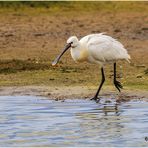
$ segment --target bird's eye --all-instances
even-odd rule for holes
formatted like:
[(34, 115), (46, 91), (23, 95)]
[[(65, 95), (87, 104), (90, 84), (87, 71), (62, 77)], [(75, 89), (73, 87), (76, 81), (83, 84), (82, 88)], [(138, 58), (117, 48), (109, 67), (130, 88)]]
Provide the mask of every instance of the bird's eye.
[(70, 42), (70, 44), (73, 44), (73, 42)]

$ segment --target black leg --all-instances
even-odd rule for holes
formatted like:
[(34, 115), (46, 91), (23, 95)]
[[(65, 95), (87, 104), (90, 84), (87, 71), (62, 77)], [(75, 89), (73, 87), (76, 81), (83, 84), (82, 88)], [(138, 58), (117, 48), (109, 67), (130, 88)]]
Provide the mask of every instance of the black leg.
[(114, 84), (115, 86), (118, 90), (120, 93), (120, 87), (122, 89), (123, 88), (120, 82), (116, 80), (116, 63), (114, 63)]
[(103, 67), (101, 69), (102, 76), (102, 80), (98, 89), (95, 95), (91, 100), (95, 100), (95, 101), (99, 102), (100, 98), (99, 100), (98, 95), (101, 89), (103, 84), (105, 81), (105, 79)]

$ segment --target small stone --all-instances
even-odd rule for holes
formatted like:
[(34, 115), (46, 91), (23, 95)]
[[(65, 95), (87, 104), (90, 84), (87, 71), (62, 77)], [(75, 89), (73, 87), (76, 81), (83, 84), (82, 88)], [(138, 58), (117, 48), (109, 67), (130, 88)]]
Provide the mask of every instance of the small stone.
[(50, 93), (46, 94), (49, 96), (52, 94)]
[(140, 74), (135, 77), (137, 78), (142, 78), (142, 75)]
[(119, 29), (115, 29), (114, 32), (121, 32), (121, 30)]
[(58, 97), (57, 99), (56, 97), (55, 101), (59, 101)]
[(80, 24), (79, 27), (84, 27), (84, 24)]
[(52, 81), (56, 79), (53, 78), (48, 79)]

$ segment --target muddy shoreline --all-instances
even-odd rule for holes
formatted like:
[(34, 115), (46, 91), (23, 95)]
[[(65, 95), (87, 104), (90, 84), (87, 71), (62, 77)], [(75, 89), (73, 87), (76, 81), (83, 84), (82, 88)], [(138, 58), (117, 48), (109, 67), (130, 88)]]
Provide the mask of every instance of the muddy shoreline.
[[(94, 87), (85, 87), (75, 86), (71, 87), (67, 86), (61, 87), (41, 86), (14, 86), (12, 87), (0, 87), (0, 96), (27, 96), (25, 95), (34, 96), (41, 96), (46, 97), (49, 99), (56, 100), (75, 99), (87, 99), (91, 98), (94, 94), (96, 90), (96, 88)], [(122, 90), (122, 92), (120, 93), (114, 90), (109, 90), (109, 88), (102, 90), (102, 92), (100, 94), (100, 98), (106, 98), (110, 99), (114, 98), (115, 99), (119, 102), (129, 101), (134, 99), (135, 100), (143, 100), (148, 101), (148, 91), (136, 90)]]

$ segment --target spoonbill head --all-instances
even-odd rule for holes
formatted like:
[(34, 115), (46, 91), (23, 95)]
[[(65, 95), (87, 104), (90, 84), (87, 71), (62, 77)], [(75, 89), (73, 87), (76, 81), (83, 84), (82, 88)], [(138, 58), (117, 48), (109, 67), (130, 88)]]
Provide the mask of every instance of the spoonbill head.
[(121, 60), (127, 60), (129, 63), (130, 56), (127, 52), (127, 51), (121, 43), (115, 39), (103, 33), (98, 33), (100, 34), (91, 34), (84, 37), (79, 40), (78, 39), (76, 36), (73, 36), (68, 39), (65, 47), (59, 56), (54, 60), (52, 64), (53, 66), (57, 64), (64, 53), (69, 49), (70, 49), (73, 60), (77, 62), (81, 62), (85, 61), (91, 63), (100, 64), (101, 66), (101, 68), (102, 80), (98, 89), (98, 90), (95, 95), (92, 99), (99, 101), (98, 95), (105, 80), (104, 69), (103, 70), (104, 64), (111, 62), (114, 64), (114, 81), (113, 81), (115, 86), (118, 90), (120, 93), (120, 88), (122, 88), (122, 86), (120, 82), (116, 80), (116, 61)]
[(71, 36), (67, 41), (67, 45), (66, 43), (65, 47), (61, 53), (54, 61), (53, 63), (52, 61), (52, 64), (53, 66), (57, 64), (64, 53), (70, 48), (74, 48), (78, 47), (79, 43), (79, 41), (77, 37), (75, 36)]
[(77, 37), (76, 36), (72, 36), (67, 40), (67, 44), (70, 44), (72, 48), (76, 48), (79, 44), (79, 41)]

